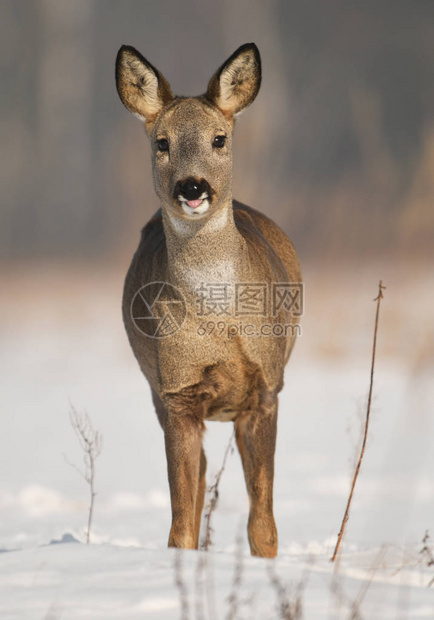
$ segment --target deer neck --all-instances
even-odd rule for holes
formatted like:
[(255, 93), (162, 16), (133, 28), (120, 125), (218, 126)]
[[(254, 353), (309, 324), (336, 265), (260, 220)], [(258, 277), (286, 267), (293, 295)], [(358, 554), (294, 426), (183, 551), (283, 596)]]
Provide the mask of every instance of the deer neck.
[(244, 241), (237, 229), (234, 220), (232, 202), (222, 206), (208, 217), (203, 219), (193, 220), (185, 220), (170, 214), (163, 209), (163, 224), (165, 233), (168, 258), (168, 269), (171, 280), (180, 286), (195, 289), (204, 282), (234, 282), (241, 267)]

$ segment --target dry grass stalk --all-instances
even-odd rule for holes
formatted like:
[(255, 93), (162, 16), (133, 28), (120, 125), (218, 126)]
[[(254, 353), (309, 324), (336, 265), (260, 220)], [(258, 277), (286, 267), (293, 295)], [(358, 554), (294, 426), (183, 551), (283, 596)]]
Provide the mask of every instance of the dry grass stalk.
[(208, 554), (200, 551), (198, 553), (195, 572), (195, 620), (205, 620), (204, 606), (203, 602), (205, 598), (205, 580), (208, 569)]
[(271, 584), (276, 594), (277, 600), (277, 605), (278, 617), (287, 620), (302, 620), (303, 616), (303, 594), (308, 578), (308, 569), (305, 570), (295, 590), (295, 594), (291, 599), (288, 591), (288, 587), (284, 585), (276, 573), (274, 563), (269, 563), (267, 569)]
[[(420, 552), (425, 563), (427, 567), (434, 566), (434, 555), (432, 546), (430, 544), (430, 536), (428, 530), (427, 530), (422, 540), (423, 546)], [(431, 587), (434, 583), (434, 578), (432, 578), (428, 584), (428, 587)]]
[(96, 494), (95, 487), (95, 466), (96, 460), (101, 453), (102, 447), (102, 436), (99, 431), (95, 431), (92, 425), (91, 420), (87, 412), (79, 413), (72, 404), (69, 414), (71, 425), (75, 433), (83, 453), (84, 467), (83, 471), (65, 457), (64, 457), (68, 464), (75, 469), (84, 480), (88, 483), (90, 491), (90, 499), (88, 521), (86, 539), (86, 543), (90, 544), (90, 539), (94, 508)]
[(174, 569), (175, 567), (175, 583), (178, 588), (181, 608), (181, 620), (189, 620), (189, 611), (188, 594), (186, 585), (183, 578), (181, 557), (182, 553), (182, 549), (176, 549), (175, 554)]
[(383, 546), (379, 551), (371, 565), (369, 575), (366, 579), (362, 579), (360, 588), (356, 597), (352, 601), (344, 592), (342, 584), (342, 578), (346, 575), (339, 575), (339, 562), (336, 563), (333, 573), (333, 577), (330, 586), (330, 590), (334, 596), (335, 600), (335, 606), (334, 610), (330, 612), (330, 617), (341, 617), (340, 609), (343, 605), (347, 607), (349, 611), (348, 620), (363, 620), (364, 617), (361, 611), (362, 605), (372, 583), (376, 572), (384, 563), (387, 547)]
[(383, 546), (379, 551), (372, 565), (370, 570), (370, 574), (369, 578), (362, 582), (359, 592), (356, 598), (353, 602), (351, 607), (351, 611), (350, 620), (362, 620), (361, 610), (362, 604), (373, 581), (375, 574), (380, 566), (383, 564), (385, 555), (386, 555), (387, 547)]
[(214, 483), (208, 488), (208, 492), (211, 496), (207, 504), (205, 515), (205, 535), (201, 546), (204, 550), (208, 550), (212, 543), (212, 531), (211, 522), (212, 516), (218, 505), (219, 493), (219, 486), (222, 475), (225, 469), (226, 463), (229, 453), (232, 453), (234, 449), (233, 444), (235, 434), (235, 430), (231, 436), (225, 451), (222, 465), (219, 471), (217, 472)]
[(379, 291), (377, 297), (373, 300), (377, 302), (374, 331), (373, 346), (371, 365), (370, 382), (367, 406), (365, 425), (362, 445), (360, 454), (354, 474), (344, 516), (342, 522), (337, 541), (331, 561), (334, 562), (336, 558), (344, 533), (347, 522), (349, 518), (349, 512), (356, 483), (360, 470), (365, 451), (368, 433), (372, 396), (375, 361), (377, 337), (379, 314), (381, 299), (383, 299), (383, 290), (386, 288), (380, 279), (379, 286)]
[(214, 576), (214, 568), (212, 562), (209, 562), (208, 558), (208, 554), (204, 553), (202, 554), (205, 560), (206, 574), (206, 595), (208, 615), (209, 620), (214, 620), (216, 617), (216, 596)]
[(236, 620), (239, 606), (239, 595), (241, 587), (243, 568), (243, 537), (241, 532), (239, 532), (236, 539), (235, 560), (235, 566), (233, 579), (232, 583), (231, 592), (228, 598), (229, 608), (227, 616), (227, 620)]

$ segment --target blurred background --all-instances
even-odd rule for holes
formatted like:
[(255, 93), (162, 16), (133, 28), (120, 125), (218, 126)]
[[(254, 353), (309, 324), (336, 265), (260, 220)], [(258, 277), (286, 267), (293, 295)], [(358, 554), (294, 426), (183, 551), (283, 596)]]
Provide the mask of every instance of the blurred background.
[(367, 2), (271, 2), (127, 1), (96, 0), (11, 2), (2, 1), (2, 170), (3, 174), (1, 244), (4, 259), (79, 257), (111, 257), (126, 251), (125, 244), (158, 205), (152, 191), (147, 143), (140, 125), (122, 109), (114, 87), (114, 58), (122, 42), (135, 46), (166, 75), (176, 94), (202, 94), (212, 73), (240, 44), (254, 39), (262, 53), (264, 80), (258, 100), (237, 126), (235, 192), (240, 199), (262, 208), (293, 236), (303, 257), (323, 256), (426, 255), (433, 252), (434, 80), (433, 5), (426, 1)]
[[(423, 1), (244, 0), (208, 2), (197, 0), (2, 0), (1, 5), (1, 164), (2, 186), (0, 242), (2, 373), (5, 398), (0, 426), (0, 456), (7, 472), (0, 486), (4, 504), (17, 516), (63, 510), (60, 492), (79, 497), (83, 487), (61, 458), (61, 452), (77, 450), (68, 419), (69, 400), (79, 409), (87, 409), (106, 438), (101, 496), (121, 489), (144, 493), (140, 473), (151, 454), (157, 489), (167, 499), (162, 434), (153, 415), (147, 386), (139, 371), (124, 334), (120, 310), (123, 278), (138, 242), (141, 228), (159, 205), (152, 186), (149, 149), (142, 125), (124, 109), (115, 90), (114, 61), (121, 44), (132, 44), (165, 75), (177, 95), (203, 94), (213, 72), (239, 45), (253, 40), (262, 52), (263, 86), (253, 106), (242, 115), (235, 129), (234, 197), (268, 214), (291, 236), (299, 254), (307, 287), (303, 334), (291, 360), (286, 397), (297, 420), (306, 420), (305, 443), (297, 441), (297, 426), (294, 421), (287, 453), (315, 446), (312, 421), (318, 417), (323, 429), (316, 450), (325, 454), (335, 440), (344, 463), (335, 462), (336, 472), (348, 473), (349, 444), (346, 427), (367, 389), (376, 292), (381, 277), (387, 288), (380, 321), (378, 407), (386, 445), (377, 439), (378, 467), (391, 480), (398, 468), (413, 472), (407, 483), (422, 529), (429, 526), (415, 499), (419, 482), (427, 513), (433, 515), (434, 486), (425, 474), (432, 466), (432, 440), (434, 242), (434, 3)], [(288, 479), (299, 473), (301, 495), (313, 461), (300, 458), (288, 466)], [(347, 492), (336, 481), (317, 486), (342, 500)], [(302, 407), (307, 392), (319, 394), (308, 412)], [(338, 526), (339, 502), (326, 533)], [(412, 465), (402, 463), (402, 453), (413, 454)]]

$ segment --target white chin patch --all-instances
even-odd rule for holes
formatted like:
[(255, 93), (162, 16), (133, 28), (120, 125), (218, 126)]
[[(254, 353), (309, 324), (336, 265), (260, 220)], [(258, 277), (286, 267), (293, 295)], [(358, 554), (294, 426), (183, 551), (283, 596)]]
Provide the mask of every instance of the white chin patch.
[(207, 198), (204, 198), (199, 206), (193, 208), (189, 206), (185, 200), (180, 200), (182, 208), (184, 213), (192, 219), (198, 218), (200, 216), (206, 213), (209, 208), (210, 204)]

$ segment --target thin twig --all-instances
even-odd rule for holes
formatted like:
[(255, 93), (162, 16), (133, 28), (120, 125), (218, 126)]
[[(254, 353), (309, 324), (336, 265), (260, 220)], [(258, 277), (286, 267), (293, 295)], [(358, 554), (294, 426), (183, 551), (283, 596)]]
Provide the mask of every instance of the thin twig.
[(376, 351), (377, 335), (379, 314), (381, 299), (383, 299), (383, 290), (386, 288), (380, 279), (379, 286), (379, 291), (377, 297), (373, 300), (377, 302), (375, 321), (373, 344), (370, 379), (370, 384), (368, 397), (366, 419), (364, 431), (363, 441), (359, 458), (354, 474), (351, 486), (350, 494), (348, 500), (340, 531), (339, 532), (337, 541), (331, 561), (334, 562), (336, 558), (344, 533), (346, 524), (349, 518), (349, 511), (356, 483), (359, 473), (365, 451), (369, 426), (371, 402), (372, 398), (374, 371)]
[(208, 492), (212, 495), (206, 507), (205, 520), (205, 536), (201, 546), (204, 550), (208, 550), (212, 543), (211, 533), (212, 534), (211, 520), (213, 513), (217, 508), (219, 496), (219, 486), (222, 475), (225, 469), (226, 463), (229, 453), (233, 453), (233, 442), (235, 434), (235, 431), (233, 431), (225, 451), (222, 466), (216, 475), (214, 484), (209, 487)]
[(90, 494), (90, 499), (86, 540), (88, 545), (90, 542), (90, 537), (96, 493), (95, 488), (95, 463), (102, 450), (102, 436), (99, 431), (95, 431), (92, 425), (91, 420), (87, 412), (79, 413), (71, 403), (70, 416), (70, 421), (83, 452), (84, 470), (82, 470), (70, 461), (64, 456), (66, 462), (77, 471), (82, 478), (89, 484)]

